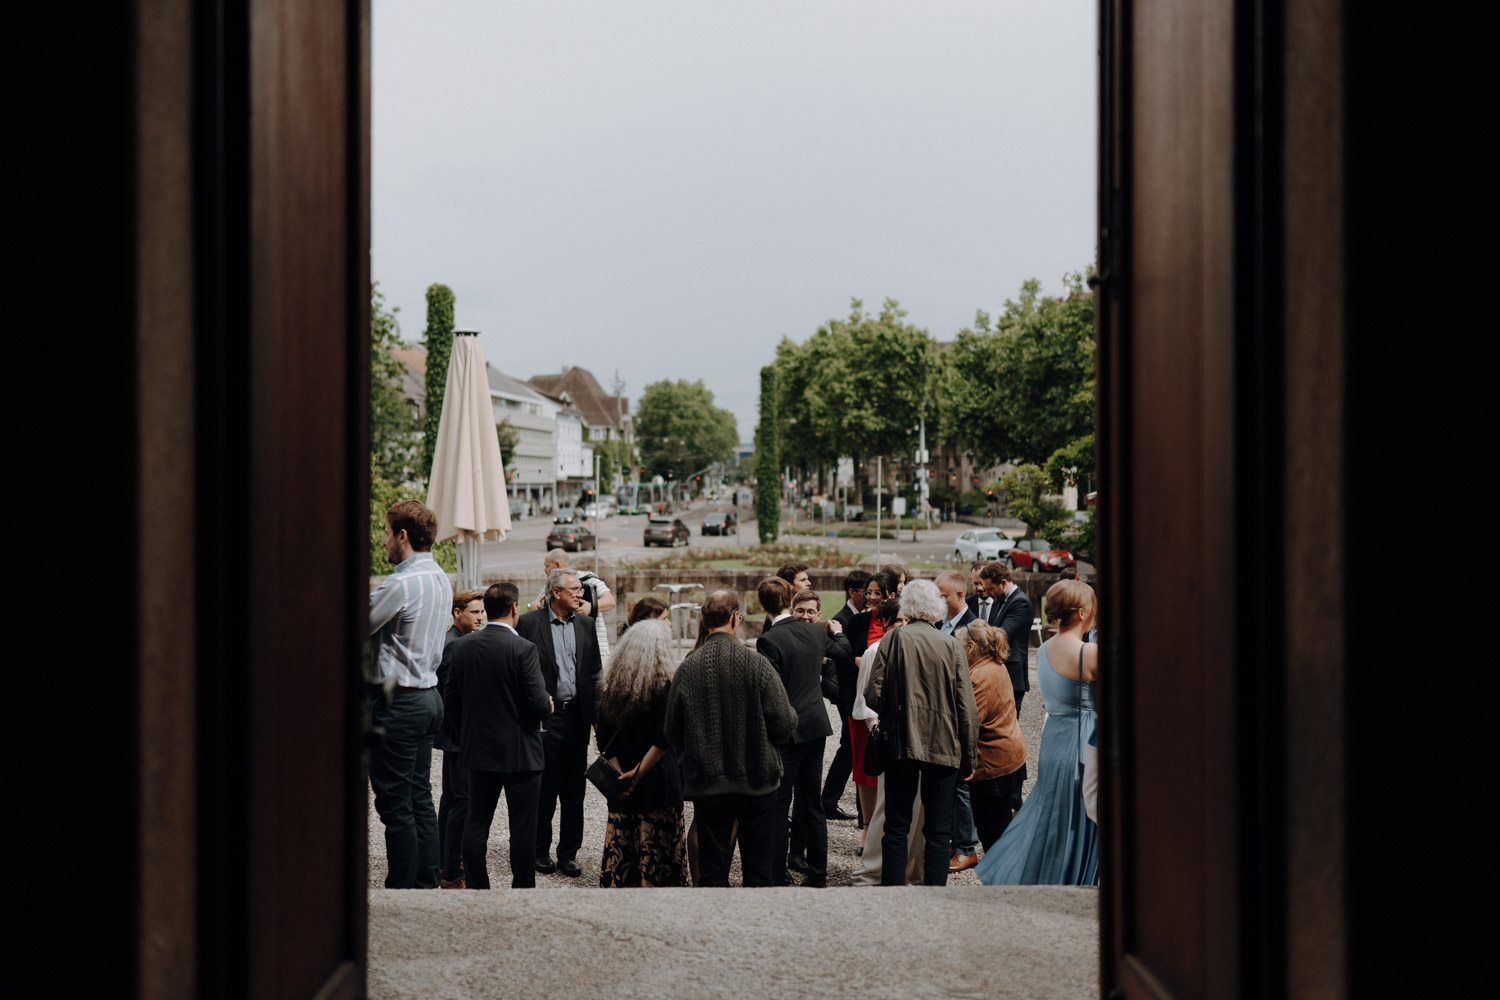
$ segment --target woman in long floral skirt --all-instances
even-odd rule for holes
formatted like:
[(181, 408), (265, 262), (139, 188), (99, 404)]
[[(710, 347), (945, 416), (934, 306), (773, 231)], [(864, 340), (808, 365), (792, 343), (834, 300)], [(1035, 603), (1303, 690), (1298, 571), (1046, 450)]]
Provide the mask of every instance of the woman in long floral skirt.
[(616, 645), (602, 684), (601, 717), (596, 739), (601, 752), (607, 754), (630, 783), (628, 792), (610, 807), (601, 865), (601, 887), (679, 887), (687, 885), (687, 858), (684, 834), (684, 804), (680, 771), (662, 730), (672, 673), (676, 672), (669, 623), (649, 617), (630, 626)]

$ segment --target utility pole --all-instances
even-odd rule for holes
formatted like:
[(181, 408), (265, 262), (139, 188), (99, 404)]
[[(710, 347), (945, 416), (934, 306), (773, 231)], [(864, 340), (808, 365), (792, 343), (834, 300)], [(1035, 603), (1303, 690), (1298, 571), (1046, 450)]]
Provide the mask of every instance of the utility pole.
[(877, 573), (881, 562), (881, 498), (883, 490), (882, 458), (877, 455), (877, 473), (876, 492), (877, 508), (876, 527), (877, 531), (876, 538), (876, 562), (875, 566)]
[(926, 467), (929, 457), (925, 442), (925, 414), (920, 418), (919, 429), (919, 448), (917, 453), (919, 484), (919, 502), (921, 503), (927, 527), (931, 529), (928, 476)]

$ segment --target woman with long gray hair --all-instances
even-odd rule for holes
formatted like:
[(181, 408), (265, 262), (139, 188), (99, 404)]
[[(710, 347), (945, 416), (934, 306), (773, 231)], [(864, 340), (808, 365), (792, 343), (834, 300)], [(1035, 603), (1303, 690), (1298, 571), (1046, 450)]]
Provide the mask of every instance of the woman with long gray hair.
[(676, 664), (668, 622), (648, 617), (630, 626), (618, 641), (601, 685), (601, 718), (596, 736), (601, 753), (607, 753), (630, 787), (611, 807), (605, 834), (600, 880), (601, 887), (685, 887), (687, 870), (682, 785), (677, 762), (663, 731), (668, 693)]

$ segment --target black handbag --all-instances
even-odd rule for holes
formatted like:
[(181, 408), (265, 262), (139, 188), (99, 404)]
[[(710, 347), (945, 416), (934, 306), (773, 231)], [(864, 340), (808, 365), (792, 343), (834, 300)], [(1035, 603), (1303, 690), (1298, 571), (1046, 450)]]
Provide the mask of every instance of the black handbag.
[(618, 728), (602, 752), (589, 766), (586, 771), (586, 777), (601, 793), (611, 807), (615, 807), (631, 784), (621, 778), (621, 772), (610, 762), (608, 751), (621, 732)]
[(862, 762), (862, 769), (868, 777), (878, 777), (893, 763), (901, 758), (904, 748), (901, 743), (904, 732), (902, 723), (905, 707), (903, 687), (903, 671), (899, 669), (897, 630), (890, 635), (892, 645), (886, 668), (886, 683), (882, 693), (882, 702), (894, 705), (890, 712), (880, 712), (880, 720), (869, 735)]

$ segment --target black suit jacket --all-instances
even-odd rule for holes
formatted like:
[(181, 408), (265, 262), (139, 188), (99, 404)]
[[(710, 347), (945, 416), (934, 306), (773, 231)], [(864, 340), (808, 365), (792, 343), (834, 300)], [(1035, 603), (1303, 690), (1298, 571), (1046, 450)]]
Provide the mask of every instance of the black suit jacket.
[(853, 616), (849, 624), (845, 626), (845, 633), (848, 637), (852, 656), (857, 662), (868, 646), (868, 634), (873, 616), (871, 611), (864, 611)]
[(1010, 644), (1010, 652), (1005, 664), (1014, 691), (1029, 691), (1028, 653), (1030, 634), (1034, 619), (1034, 609), (1029, 599), (1019, 586), (1014, 586), (1004, 602), (996, 601), (992, 604), (992, 624), (1004, 630)]
[(489, 625), (446, 645), (441, 663), (446, 671), (445, 718), (457, 737), (460, 764), (471, 770), (502, 772), (542, 771), (545, 762), (542, 725), (550, 714), (549, 698), (543, 682), (537, 647), (501, 625)]
[[(955, 632), (959, 629), (967, 626), (969, 623), (977, 620), (976, 614), (972, 608), (966, 608), (964, 612), (955, 624), (952, 632)], [(938, 627), (941, 632), (942, 623), (940, 622), (933, 627)]]
[(769, 660), (781, 680), (791, 703), (798, 716), (798, 724), (790, 742), (801, 743), (829, 736), (833, 732), (821, 700), (825, 691), (831, 691), (836, 700), (838, 693), (837, 662), (851, 660), (848, 641), (843, 635), (831, 636), (821, 625), (786, 619), (764, 630), (756, 645), (757, 651)]
[(838, 621), (847, 634), (851, 623), (858, 613), (854, 610), (852, 604), (847, 603), (834, 615), (832, 620)]
[[(585, 721), (591, 725), (596, 724), (599, 718), (601, 657), (593, 618), (574, 613), (571, 622), (575, 629), (577, 658), (576, 667), (576, 698), (581, 704)], [(557, 668), (550, 623), (552, 612), (549, 607), (520, 616), (517, 627), (520, 636), (536, 645), (542, 674), (548, 695), (557, 698)]]

